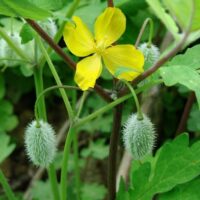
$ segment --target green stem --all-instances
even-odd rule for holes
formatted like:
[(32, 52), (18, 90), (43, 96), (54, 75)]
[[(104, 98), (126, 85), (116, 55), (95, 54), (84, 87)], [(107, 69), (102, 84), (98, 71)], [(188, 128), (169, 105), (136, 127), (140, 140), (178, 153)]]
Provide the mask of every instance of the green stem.
[(6, 178), (3, 173), (1, 169), (0, 171), (0, 182), (6, 194), (6, 195), (9, 200), (16, 200), (15, 196), (11, 188), (6, 179)]
[[(43, 68), (39, 66), (36, 66), (34, 70), (34, 76), (36, 92), (36, 97), (38, 98), (43, 91), (44, 90), (43, 83)], [(51, 164), (48, 168), (48, 173), (51, 185), (51, 189), (53, 194), (54, 200), (59, 200), (59, 193), (57, 179), (56, 175), (56, 171), (54, 168), (53, 164)], [(38, 118), (42, 119), (45, 121), (47, 121), (47, 117), (45, 104), (44, 95), (43, 97), (42, 95), (41, 100), (38, 104)], [(39, 63), (38, 62), (37, 58), (38, 48), (35, 40), (35, 63)], [(37, 123), (39, 127), (39, 121), (37, 118)]]
[(84, 104), (85, 100), (87, 96), (87, 91), (84, 91), (80, 101), (80, 103), (77, 113), (76, 118), (79, 118), (80, 115)]
[(67, 200), (67, 179), (68, 163), (69, 157), (71, 144), (74, 136), (74, 131), (72, 125), (71, 125), (68, 131), (68, 132), (64, 148), (64, 154), (62, 163), (61, 172), (61, 200)]
[(54, 200), (59, 200), (60, 198), (58, 184), (57, 179), (56, 172), (55, 168), (53, 164), (51, 164), (48, 168), (48, 175), (50, 180), (52, 192), (54, 197)]
[(152, 42), (154, 28), (153, 24), (153, 20), (151, 18), (147, 18), (144, 22), (141, 28), (135, 44), (135, 45), (137, 48), (141, 40), (142, 36), (143, 35), (146, 28), (148, 24), (150, 24), (150, 28), (148, 42), (148, 46), (150, 46)]
[(73, 136), (74, 134), (73, 143), (73, 148), (74, 156), (73, 154), (74, 159), (74, 163), (75, 165), (74, 169), (75, 173), (75, 180), (76, 192), (76, 196), (77, 198), (75, 199), (80, 200), (81, 198), (80, 194), (81, 192), (80, 176), (79, 165), (79, 161), (78, 146), (78, 136), (76, 131), (74, 128), (73, 132), (74, 130)]
[[(119, 98), (103, 107), (91, 114), (83, 118), (78, 120), (75, 124), (74, 127), (78, 127), (88, 122), (89, 121), (90, 121), (96, 117), (97, 117), (102, 114), (108, 111), (119, 104), (123, 102), (132, 97), (132, 94), (128, 94), (124, 96)], [(153, 81), (144, 85), (141, 87), (135, 90), (136, 94), (140, 93), (149, 88), (153, 87), (155, 85), (159, 84), (163, 82), (163, 80), (159, 79), (160, 80)]]
[(148, 46), (150, 47), (152, 43), (153, 34), (154, 32), (154, 24), (152, 19), (151, 18), (147, 18), (149, 19), (149, 23), (150, 27), (149, 33)]
[[(46, 50), (39, 37), (37, 37), (37, 40), (40, 47), (46, 59), (53, 76), (58, 86), (62, 86), (62, 83), (52, 62)], [(64, 102), (66, 108), (69, 116), (70, 121), (72, 122), (74, 117), (74, 114), (71, 106), (67, 95), (64, 89), (61, 88), (59, 89)]]
[(131, 92), (135, 102), (137, 110), (137, 116), (138, 120), (142, 120), (143, 118), (143, 116), (139, 102), (136, 94), (130, 83), (126, 81), (123, 81), (129, 89)]
[[(42, 68), (35, 68), (34, 71), (34, 78), (36, 91), (36, 95), (37, 99), (38, 97), (43, 90), (43, 79), (42, 70), (43, 72)], [(38, 105), (38, 111), (39, 117), (37, 118), (40, 118), (44, 120), (45, 121), (47, 121), (46, 112), (46, 110), (44, 98), (41, 98), (40, 103)]]
[(7, 34), (1, 26), (0, 29), (0, 35), (8, 44), (16, 53), (17, 55), (28, 62), (31, 62), (29, 57), (15, 44)]

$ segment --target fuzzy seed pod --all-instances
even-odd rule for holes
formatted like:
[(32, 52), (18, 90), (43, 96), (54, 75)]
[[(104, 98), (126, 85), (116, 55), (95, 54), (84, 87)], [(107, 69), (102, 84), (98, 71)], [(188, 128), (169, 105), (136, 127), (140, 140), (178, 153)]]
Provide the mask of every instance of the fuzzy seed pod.
[(153, 125), (149, 118), (143, 114), (143, 118), (142, 120), (138, 120), (137, 118), (137, 114), (132, 114), (128, 119), (123, 130), (123, 139), (126, 150), (132, 155), (134, 159), (138, 160), (142, 158), (146, 155), (152, 152), (154, 144), (155, 138), (155, 133)]
[(41, 120), (39, 123), (41, 127), (37, 127), (37, 123), (34, 119), (28, 126), (25, 131), (25, 145), (27, 154), (31, 161), (37, 166), (46, 167), (53, 162), (56, 152), (56, 142), (55, 133), (51, 125)]
[(145, 59), (145, 61), (149, 63), (151, 65), (155, 64), (155, 63), (158, 59), (160, 55), (160, 51), (159, 50), (156, 46), (152, 44), (149, 46), (148, 47), (148, 43), (145, 43), (141, 44), (138, 48), (139, 50), (143, 52)]

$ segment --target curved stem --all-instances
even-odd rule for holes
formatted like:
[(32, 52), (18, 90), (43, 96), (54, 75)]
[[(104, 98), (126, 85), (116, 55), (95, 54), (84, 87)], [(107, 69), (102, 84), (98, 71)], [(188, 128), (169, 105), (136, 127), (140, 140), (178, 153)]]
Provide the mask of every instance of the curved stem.
[(126, 81), (123, 81), (129, 89), (131, 92), (135, 102), (137, 110), (137, 116), (138, 120), (142, 120), (143, 118), (143, 116), (139, 102), (139, 101), (135, 92), (131, 85), (131, 84)]
[[(39, 45), (46, 59), (53, 76), (58, 86), (62, 86), (62, 83), (52, 62), (47, 52), (40, 39), (38, 38), (40, 37), (36, 37)], [(61, 88), (60, 91), (62, 97), (66, 108), (69, 116), (70, 121), (73, 121), (74, 115), (73, 111), (71, 106), (67, 95), (64, 89)]]
[(35, 102), (34, 111), (35, 116), (37, 121), (39, 121), (38, 108), (39, 106), (38, 105), (41, 98), (48, 92), (53, 90), (62, 88), (67, 89), (74, 89), (78, 90), (80, 89), (74, 86), (58, 85), (60, 86), (56, 85), (56, 86), (52, 86), (48, 88), (47, 88), (40, 93), (39, 93)]
[(137, 48), (141, 40), (142, 36), (143, 35), (146, 28), (149, 23), (150, 27), (149, 36), (148, 42), (148, 45), (151, 45), (152, 41), (154, 28), (153, 21), (151, 18), (147, 18), (144, 22), (141, 28), (135, 44), (135, 45)]

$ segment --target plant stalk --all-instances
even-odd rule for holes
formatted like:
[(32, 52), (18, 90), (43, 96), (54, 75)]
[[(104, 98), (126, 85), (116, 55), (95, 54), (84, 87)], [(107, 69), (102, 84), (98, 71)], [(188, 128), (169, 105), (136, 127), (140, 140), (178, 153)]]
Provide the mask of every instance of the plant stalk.
[(16, 200), (15, 196), (9, 184), (6, 179), (6, 178), (3, 173), (1, 169), (0, 171), (0, 182), (5, 192), (8, 199), (9, 200)]

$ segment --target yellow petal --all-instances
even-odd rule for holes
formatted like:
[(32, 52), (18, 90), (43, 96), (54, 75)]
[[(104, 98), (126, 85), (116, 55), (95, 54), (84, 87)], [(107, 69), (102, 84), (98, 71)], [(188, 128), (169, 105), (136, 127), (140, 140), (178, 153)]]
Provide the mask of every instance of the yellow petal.
[(87, 57), (83, 59), (79, 62), (78, 62), (75, 75), (75, 81), (79, 87), (83, 90), (87, 90), (89, 88), (93, 88), (95, 84), (97, 78), (100, 76), (102, 69), (101, 57), (99, 55), (95, 54), (93, 56)]
[(103, 48), (107, 47), (113, 43), (117, 40), (118, 40), (120, 36), (124, 33), (126, 25), (126, 20), (125, 16), (121, 11), (121, 10), (117, 8), (113, 8), (109, 7), (98, 17), (95, 23), (95, 38), (97, 42), (97, 46), (105, 47)]
[(70, 22), (67, 22), (65, 26), (63, 36), (64, 36), (64, 40), (70, 51), (75, 55), (81, 57), (87, 56), (92, 53), (94, 53), (94, 48), (95, 44), (93, 35), (92, 34), (87, 27), (82, 21), (79, 17), (75, 16), (71, 19), (73, 19), (74, 23)]
[(131, 81), (144, 71), (143, 68), (144, 62), (144, 58), (143, 54), (132, 45), (116, 45), (105, 50), (103, 56), (103, 60), (110, 73), (120, 79), (125, 79), (123, 80)]

